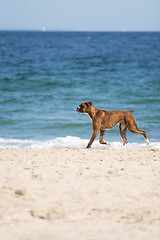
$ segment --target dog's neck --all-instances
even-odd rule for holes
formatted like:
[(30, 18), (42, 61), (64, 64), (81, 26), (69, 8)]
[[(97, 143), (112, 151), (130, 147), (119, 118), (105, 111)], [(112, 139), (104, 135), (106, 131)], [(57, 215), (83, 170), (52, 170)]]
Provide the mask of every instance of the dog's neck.
[(99, 110), (92, 105), (88, 113), (87, 113), (92, 120), (94, 119), (98, 111)]

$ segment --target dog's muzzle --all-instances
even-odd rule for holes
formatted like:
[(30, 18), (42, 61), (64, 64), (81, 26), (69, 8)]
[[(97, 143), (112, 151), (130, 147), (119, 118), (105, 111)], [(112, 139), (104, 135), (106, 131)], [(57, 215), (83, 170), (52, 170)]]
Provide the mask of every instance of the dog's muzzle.
[(77, 107), (76, 112), (82, 112), (82, 108), (81, 107)]

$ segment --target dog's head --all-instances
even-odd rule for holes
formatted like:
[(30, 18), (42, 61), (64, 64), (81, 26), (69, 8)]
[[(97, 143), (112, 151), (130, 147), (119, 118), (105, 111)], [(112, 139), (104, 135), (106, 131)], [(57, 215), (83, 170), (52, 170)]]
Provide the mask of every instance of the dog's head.
[(85, 102), (81, 103), (77, 108), (76, 111), (79, 113), (88, 113), (90, 108), (91, 108), (92, 104), (92, 102)]

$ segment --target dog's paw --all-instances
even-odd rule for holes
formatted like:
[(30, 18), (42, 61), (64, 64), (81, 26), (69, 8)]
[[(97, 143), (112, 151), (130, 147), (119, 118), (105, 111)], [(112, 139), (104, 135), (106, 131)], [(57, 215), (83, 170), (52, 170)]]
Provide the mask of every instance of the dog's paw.
[(148, 146), (150, 143), (150, 142), (148, 138), (146, 138), (145, 141)]
[(100, 142), (99, 140), (100, 144), (105, 144), (109, 146), (111, 145), (110, 142), (108, 142), (100, 140)]
[(87, 145), (86, 149), (90, 149), (91, 147), (92, 146)]

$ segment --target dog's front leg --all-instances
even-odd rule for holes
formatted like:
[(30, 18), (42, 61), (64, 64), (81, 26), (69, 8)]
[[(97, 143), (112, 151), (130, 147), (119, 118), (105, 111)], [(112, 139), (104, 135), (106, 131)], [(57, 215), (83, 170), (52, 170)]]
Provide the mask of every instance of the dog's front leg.
[(86, 148), (91, 148), (91, 146), (93, 142), (97, 136), (99, 132), (99, 129), (94, 129), (93, 132), (92, 136)]
[(110, 143), (108, 142), (106, 142), (103, 140), (106, 130), (100, 130), (100, 139), (99, 140), (100, 144), (105, 144), (110, 146)]

